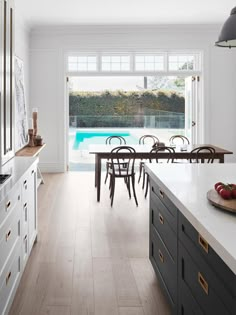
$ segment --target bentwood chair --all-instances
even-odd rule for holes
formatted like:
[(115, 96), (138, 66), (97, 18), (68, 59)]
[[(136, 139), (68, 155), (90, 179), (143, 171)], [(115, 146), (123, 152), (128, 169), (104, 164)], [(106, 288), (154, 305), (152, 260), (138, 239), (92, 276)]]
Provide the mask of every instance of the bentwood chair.
[[(151, 159), (150, 157), (149, 161), (151, 164), (154, 160), (156, 163), (160, 163), (161, 157), (161, 152), (163, 152), (163, 151), (167, 153), (167, 158), (165, 159), (166, 163), (173, 163), (174, 161), (174, 156), (175, 152), (174, 148), (170, 147), (169, 147), (163, 146), (165, 147), (156, 147), (151, 150), (150, 153), (154, 153), (156, 156)], [(146, 198), (148, 193), (149, 181), (149, 176), (147, 172), (144, 172), (144, 182), (146, 176), (146, 181), (145, 198)]]
[[(157, 137), (153, 135), (144, 135), (139, 138), (139, 144), (141, 145), (150, 144), (152, 148), (156, 143), (159, 143), (159, 141), (158, 137)], [(138, 183), (140, 182), (142, 174), (143, 174), (144, 177), (144, 163), (142, 160), (139, 165), (139, 174)], [(143, 182), (143, 189), (144, 187), (144, 180)]]
[[(105, 144), (109, 145), (114, 144), (122, 145), (126, 145), (126, 141), (124, 137), (117, 135), (112, 135), (114, 136), (109, 136), (107, 139), (106, 137)], [(106, 171), (105, 182), (104, 180), (105, 184), (106, 184), (108, 176), (108, 169), (110, 165), (109, 159), (106, 163)]]
[[(113, 204), (115, 189), (115, 182), (116, 178), (123, 178), (127, 188), (129, 194), (129, 198), (131, 198), (130, 183), (131, 180), (133, 193), (136, 205), (138, 206), (138, 203), (135, 190), (135, 170), (134, 166), (135, 162), (135, 149), (129, 146), (120, 146), (111, 150), (110, 159), (109, 157), (110, 163), (108, 173), (110, 177), (110, 189), (111, 207)], [(128, 153), (133, 154), (129, 157), (125, 158), (125, 164), (123, 158), (120, 158), (120, 153)]]
[(177, 145), (175, 144), (179, 143), (183, 145), (188, 144), (186, 145), (190, 144), (190, 142), (188, 138), (182, 135), (172, 135), (174, 136), (170, 137), (169, 141), (170, 145)]
[[(201, 146), (196, 148), (191, 151), (191, 154), (195, 154), (195, 157), (191, 157), (190, 159), (190, 163), (213, 163), (215, 158), (215, 149), (213, 147), (209, 146)], [(208, 153), (208, 154), (207, 158), (201, 157), (200, 158), (201, 154), (205, 154), (203, 153)]]

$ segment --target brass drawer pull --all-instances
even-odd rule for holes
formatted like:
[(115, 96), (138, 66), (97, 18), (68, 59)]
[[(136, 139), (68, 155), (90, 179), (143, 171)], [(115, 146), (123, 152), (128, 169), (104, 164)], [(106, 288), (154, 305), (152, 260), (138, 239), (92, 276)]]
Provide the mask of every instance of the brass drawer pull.
[(206, 253), (208, 253), (209, 247), (208, 243), (199, 233), (198, 237), (198, 241), (200, 245)]
[(26, 185), (27, 184), (27, 180), (24, 180), (23, 184)]
[(26, 202), (23, 207), (26, 208), (27, 208), (27, 202)]
[(12, 231), (10, 229), (6, 235), (6, 242), (7, 242), (11, 235)]
[(163, 216), (159, 213), (159, 220), (162, 225), (164, 224), (164, 220)]
[(8, 212), (8, 208), (9, 209), (11, 205), (11, 201), (9, 200), (6, 204), (6, 209)]
[(7, 276), (6, 279), (6, 285), (8, 285), (8, 283), (11, 277), (11, 271), (10, 271)]
[(161, 198), (164, 198), (164, 192), (163, 191), (159, 189), (159, 193)]
[(162, 263), (164, 263), (164, 257), (160, 249), (159, 250), (159, 258)]
[(27, 235), (25, 235), (24, 240), (25, 242), (27, 239)]
[(206, 280), (204, 278), (200, 272), (198, 272), (198, 281), (200, 285), (206, 294), (208, 295), (208, 284)]
[(32, 169), (31, 174), (34, 174), (34, 170), (33, 171)]

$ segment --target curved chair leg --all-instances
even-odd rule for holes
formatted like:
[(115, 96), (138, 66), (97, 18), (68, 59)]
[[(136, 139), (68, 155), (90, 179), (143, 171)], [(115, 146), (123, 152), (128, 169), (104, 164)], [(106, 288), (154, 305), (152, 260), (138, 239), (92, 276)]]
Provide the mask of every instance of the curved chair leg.
[(106, 184), (108, 176), (108, 164), (106, 162), (106, 175), (104, 183)]
[(144, 189), (145, 185), (145, 183), (146, 173), (144, 169), (143, 170), (143, 178), (142, 189)]
[(111, 207), (113, 204), (114, 197), (115, 187), (115, 178), (116, 177), (112, 176), (112, 180), (111, 191)]
[(145, 197), (146, 198), (148, 193), (149, 181), (149, 176), (146, 172), (146, 184)]
[(129, 195), (129, 199), (131, 199), (130, 185), (130, 177), (127, 177), (126, 180), (127, 181), (126, 184), (128, 191)]
[(139, 170), (139, 174), (138, 183), (139, 183), (141, 179), (142, 172), (143, 166), (142, 168), (142, 164), (140, 161)]
[(136, 195), (135, 186), (135, 176), (132, 176), (132, 183), (133, 193), (135, 200), (136, 206), (138, 206), (138, 203)]

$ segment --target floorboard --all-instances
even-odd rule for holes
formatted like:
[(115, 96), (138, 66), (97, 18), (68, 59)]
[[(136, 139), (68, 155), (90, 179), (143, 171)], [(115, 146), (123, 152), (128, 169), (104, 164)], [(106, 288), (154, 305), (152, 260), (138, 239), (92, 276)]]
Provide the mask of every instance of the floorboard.
[(45, 184), (40, 186), (38, 193), (38, 241), (34, 246), (23, 275), (9, 314), (14, 315), (154, 315), (170, 315), (170, 310), (163, 295), (148, 257), (149, 219), (149, 202), (144, 197), (144, 193), (139, 184), (135, 185), (139, 204), (137, 208), (133, 198), (129, 199), (127, 190), (122, 180), (117, 181), (113, 207), (110, 207), (109, 190), (108, 185), (103, 185), (104, 177), (103, 173), (101, 192), (101, 202), (97, 203), (93, 172), (69, 172), (57, 174), (44, 174)]

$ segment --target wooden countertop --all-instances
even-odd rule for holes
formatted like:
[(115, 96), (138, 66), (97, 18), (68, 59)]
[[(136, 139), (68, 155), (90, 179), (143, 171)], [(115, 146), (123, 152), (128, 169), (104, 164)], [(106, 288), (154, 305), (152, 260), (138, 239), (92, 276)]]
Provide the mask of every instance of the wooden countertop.
[(26, 146), (21, 149), (15, 153), (16, 156), (20, 156), (33, 157), (37, 156), (43, 149), (46, 145), (45, 143), (41, 146), (36, 146), (32, 147)]

